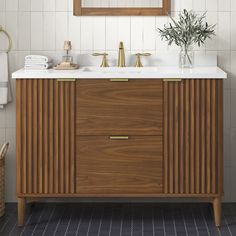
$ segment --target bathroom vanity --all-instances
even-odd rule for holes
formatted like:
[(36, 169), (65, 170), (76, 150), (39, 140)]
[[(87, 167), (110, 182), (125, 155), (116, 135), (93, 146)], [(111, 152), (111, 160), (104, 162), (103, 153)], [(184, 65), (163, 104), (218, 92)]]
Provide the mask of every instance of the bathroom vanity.
[(71, 197), (130, 197), (134, 198), (149, 197), (169, 197), (200, 198), (213, 204), (216, 225), (220, 226), (221, 212), (221, 200), (223, 193), (223, 80), (227, 76), (222, 70), (216, 67), (201, 67), (190, 70), (181, 70), (177, 68), (119, 68), (82, 68), (77, 71), (60, 72), (51, 70), (47, 73), (26, 72), (22, 69), (12, 75), (16, 80), (17, 124), (17, 173), (18, 221), (19, 227), (24, 224), (25, 205), (27, 199)]

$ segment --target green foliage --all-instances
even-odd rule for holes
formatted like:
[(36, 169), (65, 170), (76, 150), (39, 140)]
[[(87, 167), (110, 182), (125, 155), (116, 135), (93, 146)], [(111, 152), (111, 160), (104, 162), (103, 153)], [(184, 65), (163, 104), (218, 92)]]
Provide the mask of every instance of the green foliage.
[(177, 21), (170, 17), (172, 22), (167, 25), (164, 25), (164, 29), (159, 29), (158, 27), (158, 32), (160, 33), (162, 41), (163, 40), (167, 40), (169, 46), (173, 43), (174, 43), (178, 46), (188, 48), (191, 44), (196, 44), (200, 47), (204, 43), (207, 38), (211, 39), (214, 34), (215, 36), (214, 28), (215, 30), (215, 25), (210, 25), (206, 22), (205, 24), (206, 13), (200, 16), (193, 11), (187, 11), (185, 8), (179, 15), (179, 20)]

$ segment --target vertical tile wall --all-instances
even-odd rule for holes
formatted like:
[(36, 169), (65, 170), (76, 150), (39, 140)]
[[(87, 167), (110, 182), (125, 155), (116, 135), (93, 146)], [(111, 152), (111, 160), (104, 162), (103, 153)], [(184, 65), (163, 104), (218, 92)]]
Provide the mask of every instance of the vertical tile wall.
[[(149, 51), (155, 54), (162, 52), (170, 51), (177, 52), (178, 48), (175, 46), (168, 47), (166, 43), (162, 42), (156, 32), (156, 27), (162, 27), (164, 23), (168, 22), (168, 17), (74, 17), (72, 13), (73, 0), (0, 0), (0, 25), (7, 29), (13, 39), (13, 49), (10, 54), (10, 70), (11, 72), (23, 66), (24, 56), (30, 53), (35, 53), (51, 55), (55, 58), (60, 58), (62, 52), (63, 40), (68, 39), (73, 40), (73, 48), (75, 53), (85, 53), (98, 50), (100, 51), (105, 50), (109, 52), (113, 52), (117, 51), (118, 41), (123, 40), (127, 50), (131, 53), (138, 50)], [(208, 52), (217, 52), (219, 59), (219, 65), (229, 73), (229, 78), (224, 85), (224, 114), (225, 118), (224, 123), (225, 163), (225, 201), (236, 201), (236, 190), (235, 186), (236, 172), (236, 25), (234, 21), (236, 18), (236, 0), (172, 0), (172, 15), (175, 17), (180, 10), (184, 8), (194, 10), (201, 13), (207, 10), (207, 20), (211, 23), (217, 23), (216, 31), (217, 35), (213, 41), (208, 41), (205, 46), (195, 49)], [(7, 159), (7, 174), (6, 179), (7, 201), (15, 201), (15, 101), (2, 110), (0, 110), (0, 144), (5, 140), (9, 140), (11, 145)], [(6, 40), (3, 35), (0, 35), (0, 50), (6, 49)], [(13, 80), (13, 89), (15, 88), (15, 84)]]

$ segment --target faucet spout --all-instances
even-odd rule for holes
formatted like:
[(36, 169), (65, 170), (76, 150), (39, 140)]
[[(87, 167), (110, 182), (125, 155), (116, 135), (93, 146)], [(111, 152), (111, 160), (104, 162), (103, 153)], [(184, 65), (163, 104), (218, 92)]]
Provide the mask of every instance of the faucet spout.
[(124, 46), (123, 42), (120, 42), (119, 46), (118, 61), (118, 67), (125, 67), (125, 55)]

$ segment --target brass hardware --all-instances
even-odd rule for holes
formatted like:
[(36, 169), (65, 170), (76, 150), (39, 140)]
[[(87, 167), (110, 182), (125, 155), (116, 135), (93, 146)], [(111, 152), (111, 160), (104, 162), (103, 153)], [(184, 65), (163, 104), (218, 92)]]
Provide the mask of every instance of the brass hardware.
[(182, 80), (183, 79), (174, 78), (172, 79), (163, 79), (163, 82), (181, 82)]
[(130, 138), (127, 136), (110, 136), (110, 140), (127, 140)]
[(120, 42), (119, 46), (118, 61), (118, 67), (125, 67), (125, 57), (124, 46), (123, 42)]
[(109, 65), (107, 59), (108, 54), (106, 53), (94, 53), (91, 55), (96, 56), (103, 56), (102, 62), (100, 66), (101, 67), (109, 67)]
[(7, 31), (3, 29), (3, 28), (0, 24), (0, 32), (2, 32), (7, 36), (9, 43), (7, 50), (7, 52), (11, 52), (10, 51), (12, 47), (12, 41), (11, 37)]
[(141, 56), (151, 56), (151, 53), (138, 53), (134, 55), (136, 55), (137, 56), (136, 60), (135, 67), (143, 67), (142, 63), (141, 62)]
[(119, 78), (121, 79), (117, 78), (115, 79), (110, 79), (110, 82), (128, 82), (129, 80), (130, 79), (124, 78)]
[(75, 79), (70, 78), (66, 79), (68, 78), (64, 78), (62, 79), (57, 79), (57, 82), (74, 82), (77, 80)]

